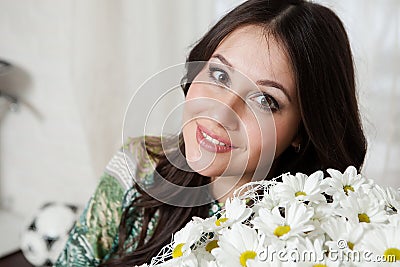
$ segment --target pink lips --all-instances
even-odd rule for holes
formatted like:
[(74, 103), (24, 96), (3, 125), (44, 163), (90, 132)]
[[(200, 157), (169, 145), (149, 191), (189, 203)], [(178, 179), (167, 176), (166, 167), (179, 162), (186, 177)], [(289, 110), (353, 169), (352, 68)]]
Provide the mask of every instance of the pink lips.
[[(231, 145), (229, 141), (222, 138), (211, 133), (206, 129), (200, 125), (198, 123), (197, 125), (196, 138), (201, 147), (208, 151), (218, 153), (225, 153), (230, 151), (234, 149), (235, 147)], [(204, 133), (216, 140), (225, 144), (227, 145), (224, 145), (214, 144), (214, 143), (206, 139), (203, 135), (203, 133)]]

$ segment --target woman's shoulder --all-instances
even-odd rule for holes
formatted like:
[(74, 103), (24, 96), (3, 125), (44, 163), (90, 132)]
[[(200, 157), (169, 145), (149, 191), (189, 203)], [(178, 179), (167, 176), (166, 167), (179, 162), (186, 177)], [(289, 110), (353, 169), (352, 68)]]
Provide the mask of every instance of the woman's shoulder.
[[(123, 188), (127, 190), (133, 187), (136, 182), (146, 186), (152, 184), (153, 180), (153, 174), (156, 164), (155, 159), (148, 153), (147, 144), (150, 143), (155, 144), (160, 141), (160, 137), (144, 136), (141, 137), (129, 138), (119, 150), (114, 155), (105, 168), (105, 172), (118, 180)], [(151, 151), (154, 151), (153, 146)]]

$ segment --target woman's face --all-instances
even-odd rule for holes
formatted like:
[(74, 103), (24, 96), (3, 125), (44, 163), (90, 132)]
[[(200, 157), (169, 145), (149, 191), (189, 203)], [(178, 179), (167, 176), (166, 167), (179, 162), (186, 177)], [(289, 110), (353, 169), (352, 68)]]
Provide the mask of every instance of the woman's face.
[(191, 85), (186, 97), (184, 109), (183, 130), (186, 157), (190, 167), (200, 174), (211, 177), (222, 176), (236, 176), (259, 179), (265, 178), (273, 161), (289, 146), (298, 144), (297, 130), (300, 120), (300, 114), (298, 106), (293, 72), (287, 56), (281, 45), (272, 37), (266, 38), (262, 27), (256, 26), (246, 26), (236, 30), (222, 41), (210, 59)]

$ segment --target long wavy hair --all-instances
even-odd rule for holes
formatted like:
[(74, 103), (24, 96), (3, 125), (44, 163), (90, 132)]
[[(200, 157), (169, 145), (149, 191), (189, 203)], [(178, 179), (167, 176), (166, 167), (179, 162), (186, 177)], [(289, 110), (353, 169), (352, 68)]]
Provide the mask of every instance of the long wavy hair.
[[(188, 55), (187, 62), (208, 61), (223, 39), (241, 26), (256, 25), (264, 27), (269, 36), (273, 36), (285, 49), (293, 67), (301, 119), (299, 132), (302, 142), (302, 149), (298, 154), (291, 145), (275, 160), (269, 176), (273, 176), (286, 172), (302, 172), (308, 174), (320, 169), (333, 168), (343, 171), (351, 164), (360, 170), (364, 160), (367, 145), (360, 118), (356, 93), (353, 60), (348, 38), (342, 22), (330, 9), (317, 4), (301, 0), (249, 0), (232, 10), (221, 19), (197, 42)], [(133, 266), (148, 262), (165, 245), (170, 242), (171, 234), (183, 227), (193, 216), (208, 217), (209, 205), (193, 207), (177, 207), (158, 201), (139, 187), (137, 189), (141, 193), (123, 213), (119, 228), (119, 248), (112, 257), (100, 266)], [(199, 186), (209, 183), (210, 179), (194, 172), (187, 172), (171, 164), (164, 153), (155, 153), (153, 148), (160, 145), (158, 142), (146, 142), (149, 155), (157, 161), (155, 175), (181, 186), (190, 187)], [(194, 79), (202, 68), (197, 64), (187, 64), (187, 72), (183, 80), (182, 88), (186, 95)], [(139, 214), (143, 223), (139, 235), (135, 237), (136, 247), (129, 247), (127, 240), (132, 230), (132, 217)], [(165, 192), (165, 188), (155, 186), (149, 190), (158, 195), (168, 195), (172, 199), (179, 199), (181, 192)], [(156, 226), (151, 236), (148, 237), (149, 223), (156, 213), (158, 217)], [(184, 143), (180, 135), (180, 150), (175, 153), (185, 153)], [(186, 160), (181, 159), (180, 166), (187, 166)], [(191, 195), (192, 198), (203, 197), (199, 195)], [(137, 211), (133, 215), (132, 210)]]

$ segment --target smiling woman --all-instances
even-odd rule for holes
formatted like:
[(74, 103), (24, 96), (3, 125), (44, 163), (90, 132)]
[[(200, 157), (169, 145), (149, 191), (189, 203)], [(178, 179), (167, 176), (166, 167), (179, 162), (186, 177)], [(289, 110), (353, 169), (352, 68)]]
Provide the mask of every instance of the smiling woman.
[[(274, 158), (278, 158), (290, 145), (297, 147), (301, 141), (298, 132), (300, 121), (300, 113), (297, 100), (293, 71), (285, 52), (274, 38), (261, 38), (264, 34), (264, 28), (260, 26), (246, 26), (236, 30), (222, 41), (202, 70), (195, 78), (186, 96), (183, 133), (185, 144), (186, 158), (190, 167), (197, 172), (207, 177), (232, 176), (240, 176), (240, 184), (266, 178)], [(235, 190), (237, 181), (231, 178), (231, 190)], [(229, 194), (214, 196), (223, 201)]]
[[(187, 59), (187, 71), (182, 84), (185, 100), (182, 133), (177, 137), (179, 148), (163, 150), (163, 138), (147, 138), (131, 140), (110, 162), (97, 190), (70, 236), (69, 241), (56, 266), (130, 266), (148, 262), (169, 241), (171, 234), (184, 226), (193, 216), (206, 217), (216, 213), (224, 200), (232, 195), (233, 191), (243, 184), (253, 180), (268, 179), (284, 172), (302, 172), (308, 174), (320, 169), (334, 168), (343, 171), (351, 164), (360, 170), (365, 157), (366, 143), (359, 117), (355, 88), (352, 56), (347, 36), (341, 21), (331, 10), (320, 5), (300, 0), (249, 0), (232, 10), (213, 26), (193, 48)], [(199, 199), (208, 199), (205, 204)]]

